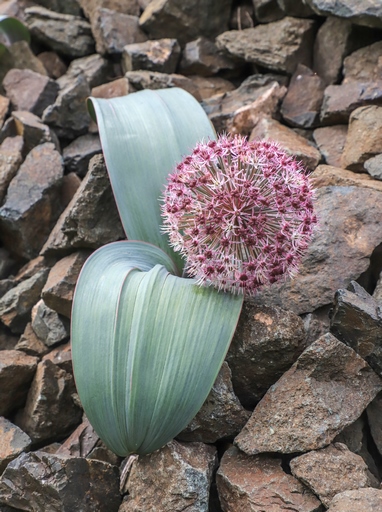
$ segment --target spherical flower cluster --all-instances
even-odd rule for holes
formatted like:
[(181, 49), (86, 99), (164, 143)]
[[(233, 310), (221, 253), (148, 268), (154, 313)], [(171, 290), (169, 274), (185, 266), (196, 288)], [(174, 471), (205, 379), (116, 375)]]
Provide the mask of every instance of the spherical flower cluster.
[(169, 235), (171, 245), (185, 257), (187, 274), (196, 278), (199, 284), (212, 285), (222, 290), (253, 295), (259, 287), (295, 274), (302, 255), (307, 247), (317, 220), (313, 210), (313, 189), (301, 164), (291, 157), (274, 142), (266, 141), (247, 141), (245, 137), (224, 135), (213, 141), (199, 143), (191, 155), (186, 157), (169, 177), (167, 186), (163, 197), (162, 212), (164, 219), (163, 232)]

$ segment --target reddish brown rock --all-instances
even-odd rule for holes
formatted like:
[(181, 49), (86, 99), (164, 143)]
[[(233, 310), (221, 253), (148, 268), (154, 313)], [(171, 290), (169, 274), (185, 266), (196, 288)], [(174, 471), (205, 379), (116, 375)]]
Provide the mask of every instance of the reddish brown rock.
[(217, 475), (217, 482), (219, 497), (223, 512), (243, 511), (250, 512), (258, 512), (262, 511), (273, 512), (319, 512), (321, 508), (321, 503), (304, 485), (291, 475), (286, 474), (282, 468), (280, 459), (264, 456), (250, 457), (242, 453), (233, 446), (224, 453)]
[(345, 58), (343, 67), (344, 83), (353, 81), (364, 82), (371, 82), (381, 79), (382, 67), (381, 56), (382, 58), (382, 40), (370, 45), (362, 48), (354, 52)]
[(142, 71), (133, 71), (125, 73), (125, 78), (129, 81), (129, 85), (131, 88), (130, 92), (138, 91), (144, 89), (150, 89), (154, 90), (159, 89), (177, 87), (184, 89), (195, 97), (198, 101), (201, 99), (199, 95), (198, 89), (193, 82), (189, 78), (179, 74), (170, 74), (144, 70)]
[(316, 451), (314, 450), (293, 459), (290, 463), (291, 470), (293, 475), (300, 480), (315, 493), (326, 507), (329, 507), (332, 500), (336, 494), (345, 491), (368, 487), (379, 487), (379, 483), (376, 478), (372, 476), (361, 456), (352, 453), (343, 443), (334, 443), (325, 448)]
[(45, 270), (50, 267), (47, 261), (43, 256), (37, 256), (28, 262), (19, 269), (15, 277), (15, 281), (18, 283), (25, 280), (35, 276), (40, 270)]
[(61, 188), (60, 199), (61, 203), (64, 208), (69, 204), (81, 184), (81, 180), (73, 171), (68, 174), (64, 175)]
[(22, 136), (24, 141), (23, 154), (25, 156), (35, 147), (46, 142), (50, 142), (54, 144), (57, 150), (60, 151), (60, 145), (56, 135), (47, 125), (42, 123), (41, 119), (30, 112), (24, 111), (14, 111), (12, 114), (12, 119), (14, 120), (15, 130), (18, 135)]
[(300, 160), (307, 169), (308, 170), (313, 171), (317, 166), (320, 160), (321, 156), (318, 150), (311, 145), (305, 138), (297, 134), (293, 130), (282, 125), (277, 121), (271, 118), (263, 117), (254, 128), (250, 136), (250, 140), (263, 139), (270, 139), (279, 143), (281, 147), (298, 160)]
[(30, 321), (26, 326), (24, 331), (15, 347), (16, 350), (20, 350), (28, 355), (40, 357), (47, 353), (49, 349), (36, 335), (33, 330)]
[(71, 62), (67, 71), (67, 74), (74, 77), (83, 74), (87, 81), (90, 88), (92, 88), (102, 84), (110, 80), (114, 75), (112, 67), (110, 62), (99, 54), (91, 55), (76, 59)]
[(85, 419), (55, 452), (59, 455), (74, 457), (87, 457), (95, 447), (99, 440), (99, 438), (87, 419)]
[(0, 353), (0, 416), (8, 415), (8, 414), (24, 404), (28, 392), (29, 386), (36, 370), (38, 359), (24, 354), (15, 350), (2, 350)]
[(285, 311), (279, 308), (264, 306), (255, 306), (245, 301), (235, 333), (226, 358), (233, 372), (233, 381), (234, 389), (242, 404), (248, 408), (253, 408), (266, 392), (296, 360), (305, 347), (305, 332), (302, 320), (296, 315), (289, 311)]
[(2, 204), (4, 200), (9, 184), (16, 174), (22, 161), (23, 138), (19, 136), (14, 137), (7, 137), (0, 146), (0, 204)]
[(337, 167), (329, 165), (319, 165), (311, 175), (312, 182), (315, 188), (319, 188), (327, 186), (346, 186), (368, 188), (382, 192), (382, 184), (367, 174), (357, 173)]
[(317, 125), (324, 92), (324, 82), (318, 75), (305, 66), (299, 64), (291, 80), (288, 90), (281, 107), (281, 113), (285, 121), (292, 126), (304, 128), (310, 128)]
[(105, 8), (122, 13), (127, 14), (138, 16), (140, 12), (139, 7), (139, 0), (78, 0), (80, 5), (82, 8), (86, 17), (91, 18), (94, 13), (97, 9), (102, 7)]
[(42, 291), (42, 297), (47, 306), (60, 314), (70, 318), (74, 290), (80, 271), (90, 253), (86, 251), (79, 251), (68, 256), (58, 261), (52, 268), (49, 274), (48, 279)]
[(222, 70), (227, 69), (233, 69), (235, 65), (234, 61), (221, 53), (215, 45), (215, 43), (203, 37), (201, 37), (193, 41), (187, 43), (182, 53), (182, 58), (179, 67), (180, 73), (187, 75), (212, 76)]
[(211, 77), (205, 77), (197, 75), (188, 76), (197, 87), (200, 98), (204, 101), (210, 98), (215, 95), (225, 94), (234, 90), (235, 88), (234, 84), (230, 81), (217, 76)]
[(207, 512), (212, 475), (217, 462), (216, 447), (200, 443), (181, 443), (172, 441), (163, 448), (149, 455), (141, 457), (134, 462), (125, 487), (128, 494), (118, 512), (137, 512), (143, 510), (153, 510), (158, 509), (158, 502), (161, 509), (176, 512), (181, 512), (188, 508), (191, 510)]
[(327, 512), (375, 512), (380, 509), (382, 510), (382, 490), (370, 488), (362, 489), (349, 491), (345, 491), (336, 495), (333, 499)]
[(2, 473), (8, 464), (10, 462), (17, 457), (23, 452), (29, 451), (31, 444), (31, 440), (28, 435), (23, 432), (23, 431), (6, 419), (0, 416), (0, 474)]
[(43, 361), (48, 360), (52, 362), (61, 369), (65, 370), (68, 373), (73, 373), (72, 363), (71, 346), (69, 341), (63, 345), (61, 345), (56, 348), (54, 348), (47, 354), (42, 358)]
[(30, 436), (33, 442), (36, 443), (64, 437), (81, 421), (82, 411), (74, 402), (72, 395), (75, 393), (75, 386), (73, 376), (61, 369), (49, 360), (44, 360), (38, 364), (36, 373), (28, 393), (25, 408), (17, 413), (15, 423)]
[(6, 200), (0, 210), (0, 229), (3, 239), (4, 245), (21, 257), (29, 259), (37, 255), (48, 236), (61, 211), (61, 206), (59, 200), (59, 189), (63, 174), (63, 165), (61, 156), (56, 150), (52, 143), (45, 143), (34, 148), (28, 155), (18, 172), (9, 185)]
[(46, 346), (51, 347), (63, 342), (69, 338), (70, 327), (68, 319), (59, 316), (57, 312), (49, 308), (41, 298), (33, 308), (31, 314), (31, 324), (34, 331), (37, 336)]
[(129, 85), (129, 81), (124, 77), (117, 79), (112, 81), (98, 86), (92, 89), (91, 96), (98, 98), (110, 98), (123, 96), (133, 91)]
[(347, 125), (337, 125), (335, 126), (322, 127), (314, 130), (313, 134), (313, 138), (326, 164), (336, 167), (340, 167), (342, 154), (346, 141), (347, 132), (348, 128)]
[(180, 56), (181, 49), (176, 39), (171, 39), (167, 38), (139, 43), (124, 45), (122, 56), (122, 68), (124, 72), (139, 70), (145, 70), (156, 71), (164, 73), (175, 73)]
[(45, 51), (37, 55), (38, 58), (42, 63), (47, 72), (48, 76), (53, 79), (56, 79), (66, 73), (67, 69), (66, 65), (56, 52), (49, 51)]

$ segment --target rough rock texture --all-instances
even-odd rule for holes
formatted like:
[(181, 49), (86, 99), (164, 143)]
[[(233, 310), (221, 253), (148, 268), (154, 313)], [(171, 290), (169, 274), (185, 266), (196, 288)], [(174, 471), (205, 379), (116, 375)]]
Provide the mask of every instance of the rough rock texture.
[(382, 490), (369, 488), (365, 489), (362, 489), (342, 492), (336, 495), (333, 499), (330, 507), (327, 512), (361, 512), (375, 512), (380, 509), (382, 509)]
[(128, 81), (131, 88), (130, 93), (144, 89), (151, 89), (153, 90), (166, 88), (177, 87), (184, 89), (195, 97), (199, 102), (200, 98), (198, 89), (195, 85), (189, 78), (179, 74), (169, 74), (151, 71), (142, 70), (144, 71), (133, 71), (125, 73), (125, 77)]
[(303, 352), (296, 362), (267, 393), (257, 406), (246, 426), (235, 440), (238, 447), (246, 453), (251, 455), (264, 452), (277, 452), (286, 453), (303, 452), (321, 448), (329, 444), (339, 432), (354, 421), (382, 388), (382, 381), (359, 355), (330, 334), (325, 334)]
[(56, 79), (63, 75), (67, 71), (67, 67), (61, 58), (56, 52), (50, 51), (46, 51), (38, 54), (38, 58), (43, 65), (45, 69), (48, 76), (53, 79)]
[(67, 70), (67, 75), (76, 76), (79, 74), (84, 74), (90, 88), (92, 88), (102, 84), (109, 80), (113, 73), (111, 63), (106, 60), (105, 58), (98, 54), (95, 54), (73, 60), (70, 64)]
[(344, 444), (338, 443), (334, 443), (323, 449), (316, 451), (314, 450), (293, 459), (290, 463), (292, 474), (310, 488), (319, 498), (326, 507), (329, 507), (332, 500), (336, 494), (344, 491), (368, 487), (379, 487), (379, 483), (376, 478), (372, 476), (365, 463), (362, 457), (351, 452)]
[(87, 134), (76, 139), (64, 149), (63, 154), (64, 162), (66, 170), (71, 172), (75, 172), (79, 177), (83, 178), (87, 173), (90, 160), (93, 156), (102, 152), (99, 135)]
[(42, 299), (32, 308), (31, 321), (32, 328), (39, 339), (48, 347), (52, 347), (64, 341), (69, 338), (70, 328), (69, 323), (67, 319), (59, 316), (57, 312), (49, 308)]
[(16, 350), (20, 350), (28, 355), (40, 357), (47, 353), (49, 349), (36, 335), (33, 330), (30, 321), (26, 326), (24, 332), (20, 337), (15, 347)]
[(6, 419), (0, 416), (0, 474), (2, 473), (10, 461), (14, 459), (24, 451), (28, 451), (31, 445), (31, 440), (28, 435), (23, 432), (23, 431)]
[(344, 84), (351, 81), (368, 82), (372, 82), (376, 80), (381, 79), (382, 63), (380, 59), (382, 55), (382, 40), (370, 45), (359, 49), (352, 53), (344, 59), (343, 71), (344, 77)]
[(113, 10), (121, 13), (135, 15), (139, 15), (140, 7), (139, 0), (78, 0), (80, 5), (84, 11), (86, 17), (91, 18), (93, 14), (97, 9), (101, 7)]
[(371, 177), (377, 180), (382, 180), (382, 154), (380, 154), (373, 157), (371, 158), (366, 161), (365, 160), (364, 166), (365, 170), (371, 175)]
[(16, 174), (22, 161), (22, 151), (24, 143), (22, 136), (18, 136), (14, 137), (7, 137), (0, 146), (0, 204), (2, 204), (4, 200), (9, 184)]
[(315, 188), (319, 188), (327, 186), (346, 186), (368, 188), (382, 192), (382, 184), (369, 176), (369, 175), (361, 173), (357, 173), (337, 167), (329, 165), (319, 165), (311, 175), (311, 178)]
[(73, 374), (72, 361), (71, 350), (71, 346), (70, 342), (65, 343), (53, 349), (41, 359), (44, 361), (49, 360), (55, 364), (55, 365), (69, 373)]
[(355, 23), (359, 23), (365, 25), (373, 27), (382, 27), (382, 6), (377, 0), (306, 0), (306, 3), (314, 9), (314, 11), (321, 15), (332, 15), (348, 19)]
[(156, 71), (166, 73), (175, 73), (180, 56), (181, 49), (176, 39), (167, 38), (153, 41), (147, 41), (142, 43), (128, 44), (123, 48), (122, 62), (123, 72), (146, 69), (144, 70)]
[(26, 155), (35, 147), (46, 142), (50, 142), (54, 144), (55, 147), (59, 152), (60, 148), (60, 144), (56, 134), (47, 125), (42, 123), (41, 119), (37, 116), (27, 111), (13, 111), (12, 116), (17, 134), (23, 137), (24, 142), (23, 147), (23, 155)]
[(240, 452), (235, 447), (231, 447), (224, 454), (217, 475), (217, 482), (219, 497), (223, 512), (243, 511), (250, 512), (258, 512), (262, 511), (273, 512), (319, 512), (321, 508), (321, 503), (304, 485), (291, 475), (286, 474), (281, 467), (281, 460), (262, 455), (251, 457)]
[(181, 61), (179, 65), (179, 69), (182, 74), (191, 75), (196, 74), (202, 76), (211, 76), (224, 69), (233, 69), (235, 65), (234, 61), (220, 52), (219, 51), (215, 43), (203, 37), (197, 39), (186, 44), (183, 50)]
[(209, 494), (212, 476), (216, 463), (216, 448), (202, 443), (179, 443), (172, 440), (168, 445), (152, 454), (141, 457), (134, 463), (126, 484), (126, 489), (129, 493), (118, 512), (136, 512), (146, 510), (157, 510), (160, 503), (160, 509), (175, 512), (180, 512), (187, 509), (197, 512), (208, 512)]
[(313, 138), (326, 164), (336, 167), (340, 167), (342, 153), (346, 142), (347, 130), (348, 130), (347, 125), (336, 125), (338, 126), (321, 127), (314, 130), (313, 134)]

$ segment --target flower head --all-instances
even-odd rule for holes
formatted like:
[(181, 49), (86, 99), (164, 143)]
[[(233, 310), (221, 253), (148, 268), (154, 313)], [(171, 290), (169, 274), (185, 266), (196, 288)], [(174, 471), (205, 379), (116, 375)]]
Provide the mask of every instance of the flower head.
[(186, 268), (189, 275), (195, 277), (199, 284), (213, 285), (222, 290), (253, 295), (258, 288), (296, 273), (299, 261), (310, 240), (314, 226), (317, 221), (313, 209), (313, 190), (301, 164), (292, 158), (273, 141), (248, 141), (243, 137), (222, 135), (215, 141), (203, 142), (198, 144), (191, 155), (186, 157), (169, 177), (163, 199), (162, 212), (164, 219), (163, 232), (168, 233), (171, 245), (186, 258)]

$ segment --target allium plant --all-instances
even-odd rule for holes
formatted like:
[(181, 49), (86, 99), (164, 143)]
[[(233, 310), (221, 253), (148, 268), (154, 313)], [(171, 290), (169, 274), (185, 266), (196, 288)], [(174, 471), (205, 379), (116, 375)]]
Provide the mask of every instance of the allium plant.
[(247, 141), (245, 137), (224, 135), (215, 140), (198, 144), (191, 155), (183, 159), (170, 176), (163, 197), (162, 214), (164, 218), (163, 232), (168, 233), (172, 246), (184, 256), (188, 275), (196, 278), (199, 284), (211, 285), (223, 290), (252, 295), (262, 286), (295, 274), (303, 252), (307, 247), (317, 220), (313, 210), (313, 190), (302, 164), (287, 154), (277, 143), (268, 141)]

